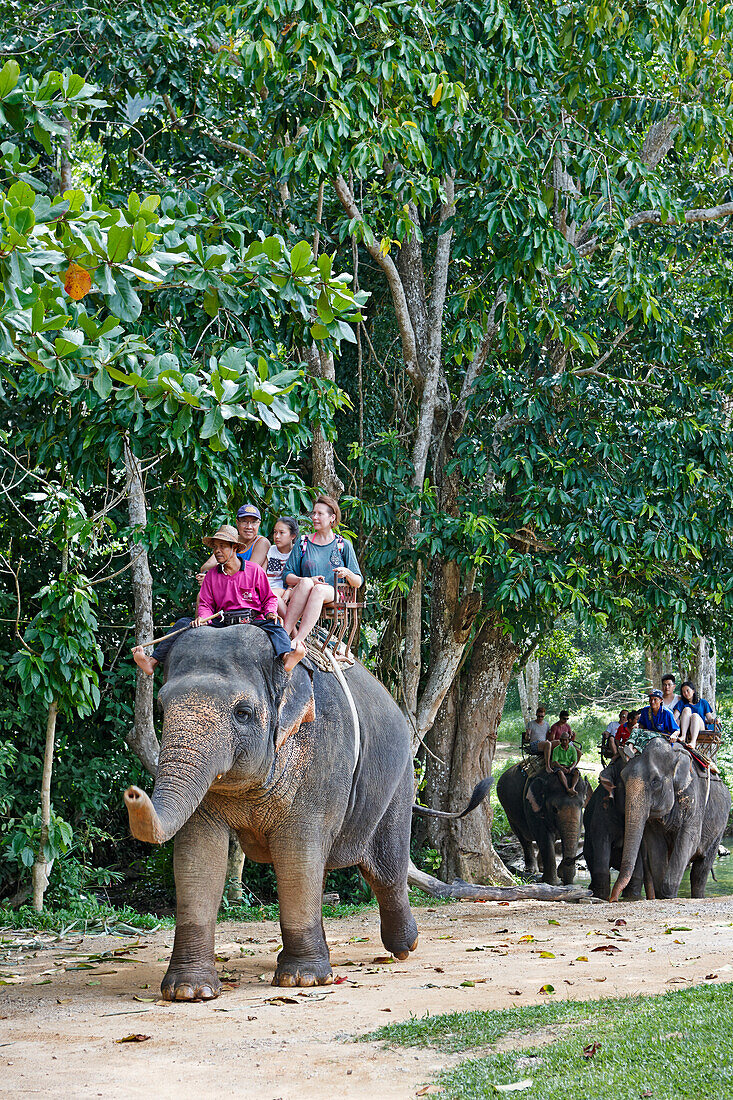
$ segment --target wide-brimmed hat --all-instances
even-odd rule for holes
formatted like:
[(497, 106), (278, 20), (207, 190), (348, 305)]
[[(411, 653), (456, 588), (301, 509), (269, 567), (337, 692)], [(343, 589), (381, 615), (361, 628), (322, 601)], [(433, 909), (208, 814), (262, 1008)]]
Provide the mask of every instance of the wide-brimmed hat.
[(203, 543), (209, 547), (213, 547), (214, 540), (218, 540), (228, 542), (238, 546), (240, 542), (240, 536), (235, 526), (223, 524), (214, 535), (203, 538)]

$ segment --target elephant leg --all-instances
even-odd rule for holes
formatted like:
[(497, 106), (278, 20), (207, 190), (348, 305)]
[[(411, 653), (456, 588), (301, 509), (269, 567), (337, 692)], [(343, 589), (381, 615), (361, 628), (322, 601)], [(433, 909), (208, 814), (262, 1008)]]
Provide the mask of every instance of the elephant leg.
[(278, 957), (272, 984), (287, 987), (332, 984), (332, 971), (322, 918), (322, 902), (325, 865), (321, 839), (301, 836), (282, 838), (270, 838), (270, 848), (277, 880), (283, 948)]
[(553, 885), (558, 885), (560, 882), (557, 872), (557, 859), (555, 849), (555, 837), (554, 833), (546, 832), (537, 841), (542, 863), (543, 870), (542, 875), (544, 882)]
[(374, 892), (379, 906), (382, 942), (387, 950), (400, 960), (405, 960), (417, 947), (418, 929), (408, 901), (407, 880), (409, 858), (410, 810), (413, 780), (411, 768), (377, 827), (359, 866), (362, 874)]
[(591, 891), (594, 896), (605, 900), (609, 899), (611, 886), (610, 879), (611, 844), (607, 834), (601, 834), (600, 838), (587, 840), (588, 850), (586, 860), (591, 877)]
[[(669, 855), (666, 837), (658, 827), (652, 828), (647, 827), (642, 843), (646, 848), (648, 868), (645, 873), (645, 883), (650, 879), (654, 897), (665, 896), (661, 893), (666, 874)], [(647, 889), (647, 897), (649, 900), (649, 893)]]
[(215, 938), (216, 920), (224, 886), (228, 852), (229, 830), (225, 823), (199, 808), (176, 834), (174, 845), (174, 868), (177, 902), (176, 928), (172, 956), (160, 989), (164, 999), (181, 1001), (204, 1000), (218, 996), (221, 990), (215, 964)]
[(642, 854), (640, 850), (632, 876), (627, 887), (623, 890), (621, 895), (624, 900), (629, 900), (636, 901), (640, 900), (643, 881), (643, 867)]
[(538, 873), (538, 861), (536, 849), (533, 840), (520, 836), (519, 838), (522, 847), (526, 874), (534, 874)]
[(677, 835), (668, 863), (661, 890), (656, 893), (659, 898), (674, 898), (678, 896), (682, 878), (696, 848), (699, 841), (699, 831), (697, 836), (692, 828), (682, 828)]
[(717, 844), (707, 851), (704, 856), (694, 859), (691, 868), (690, 876), (691, 898), (704, 898), (707, 880), (717, 855), (718, 848)]

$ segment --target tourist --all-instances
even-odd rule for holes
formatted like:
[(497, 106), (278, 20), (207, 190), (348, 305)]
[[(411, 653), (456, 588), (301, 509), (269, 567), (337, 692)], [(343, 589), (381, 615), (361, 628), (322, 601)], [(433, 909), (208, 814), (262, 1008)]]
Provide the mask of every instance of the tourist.
[(668, 710), (673, 711), (680, 698), (676, 691), (676, 679), (673, 674), (667, 673), (662, 678), (662, 703)]
[[(271, 544), (265, 537), (259, 534), (261, 519), (261, 512), (255, 505), (248, 503), (240, 508), (237, 513), (237, 529), (239, 536), (239, 556), (243, 562), (251, 561), (264, 568), (266, 563)], [(201, 585), (207, 572), (217, 564), (215, 556), (211, 555), (202, 566), (196, 577)]]
[(283, 578), (284, 567), (288, 559), (294, 545), (300, 534), (298, 523), (293, 517), (281, 517), (276, 522), (273, 531), (273, 545), (269, 548), (265, 569), (270, 586), (272, 590), (278, 598), (278, 613), (285, 619), (288, 599), (292, 590), (285, 586)]
[(220, 611), (224, 613), (222, 622), (214, 625), (229, 626), (245, 622), (263, 629), (268, 635), (276, 656), (282, 657), (285, 670), (289, 673), (305, 654), (305, 646), (290, 639), (280, 622), (276, 613), (277, 598), (271, 590), (264, 570), (256, 563), (242, 560), (238, 554), (239, 532), (230, 525), (224, 525), (212, 536), (204, 538), (204, 544), (212, 549), (216, 564), (213, 570), (207, 571), (199, 593), (196, 618), (179, 618), (167, 636), (160, 641), (150, 657), (146, 657), (143, 646), (137, 646), (132, 650), (135, 662), (147, 675), (152, 675), (158, 664), (163, 663), (178, 638), (171, 636), (185, 627), (199, 628), (203, 621)]
[(324, 606), (336, 602), (338, 582), (345, 582), (347, 586), (355, 590), (361, 587), (363, 579), (351, 542), (333, 530), (341, 521), (341, 513), (338, 503), (330, 496), (322, 495), (317, 498), (312, 511), (313, 531), (312, 536), (302, 536), (294, 545), (284, 569), (284, 581), (292, 590), (287, 606), (285, 628), (295, 642), (303, 642), (316, 623)]
[(544, 707), (538, 706), (536, 712), (536, 717), (527, 724), (526, 733), (527, 750), (530, 754), (539, 756), (544, 754), (544, 747), (548, 737), (549, 729), (549, 724), (545, 717), (546, 712)]
[(579, 760), (582, 754), (582, 746), (576, 742), (575, 735), (568, 722), (569, 714), (568, 710), (560, 710), (558, 721), (550, 727), (548, 739), (543, 748), (545, 761), (545, 765), (547, 772), (551, 772), (551, 754), (554, 748), (559, 744), (563, 733), (567, 732), (570, 741), (574, 743), (577, 753), (577, 759)]
[(649, 705), (639, 711), (638, 727), (633, 737), (634, 744), (641, 750), (653, 736), (664, 736), (673, 741), (679, 738), (679, 725), (674, 715), (664, 707), (662, 702), (663, 694), (660, 689), (650, 689), (649, 694)]
[(698, 696), (695, 685), (692, 681), (686, 680), (681, 684), (681, 698), (674, 708), (674, 715), (679, 723), (681, 740), (686, 743), (693, 749), (696, 745), (699, 734), (705, 729), (714, 730), (715, 716), (714, 709), (705, 699)]

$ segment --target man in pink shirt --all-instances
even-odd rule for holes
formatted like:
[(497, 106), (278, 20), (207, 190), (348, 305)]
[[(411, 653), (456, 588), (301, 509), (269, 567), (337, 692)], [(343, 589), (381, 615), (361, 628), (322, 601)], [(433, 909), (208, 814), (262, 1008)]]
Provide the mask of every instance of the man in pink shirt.
[(243, 561), (237, 554), (239, 538), (237, 531), (229, 525), (224, 525), (212, 536), (202, 541), (213, 550), (217, 565), (207, 572), (199, 593), (196, 619), (181, 618), (174, 625), (168, 635), (160, 641), (149, 658), (141, 645), (133, 649), (134, 662), (149, 675), (153, 674), (155, 667), (165, 659), (176, 639), (170, 635), (188, 626), (196, 628), (217, 612), (223, 612), (223, 619), (209, 625), (225, 626), (247, 623), (260, 627), (268, 634), (277, 658), (282, 656), (285, 670), (290, 672), (306, 653), (303, 643), (293, 643), (277, 617), (277, 599), (261, 566), (251, 561)]

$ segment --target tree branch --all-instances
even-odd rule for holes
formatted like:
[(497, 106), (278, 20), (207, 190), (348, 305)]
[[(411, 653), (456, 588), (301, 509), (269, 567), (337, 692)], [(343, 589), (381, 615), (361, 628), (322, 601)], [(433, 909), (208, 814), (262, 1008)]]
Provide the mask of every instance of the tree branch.
[(729, 202), (714, 207), (706, 208), (692, 209), (685, 212), (683, 221), (671, 220), (665, 222), (661, 211), (655, 210), (641, 211), (627, 220), (627, 228), (632, 229), (644, 224), (663, 225), (678, 225), (712, 221), (733, 215), (733, 203)]
[[(391, 294), (402, 345), (403, 358), (407, 374), (421, 390), (424, 382), (419, 366), (415, 336), (407, 304), (404, 288), (395, 263), (388, 253), (384, 253), (373, 237), (371, 243), (364, 241), (370, 255), (382, 270), (387, 280)], [(338, 175), (334, 182), (334, 187), (344, 209), (350, 219), (356, 218), (363, 220), (348, 185), (342, 176)]]

